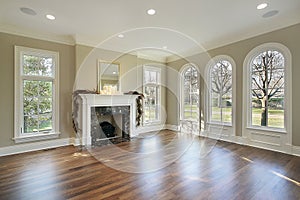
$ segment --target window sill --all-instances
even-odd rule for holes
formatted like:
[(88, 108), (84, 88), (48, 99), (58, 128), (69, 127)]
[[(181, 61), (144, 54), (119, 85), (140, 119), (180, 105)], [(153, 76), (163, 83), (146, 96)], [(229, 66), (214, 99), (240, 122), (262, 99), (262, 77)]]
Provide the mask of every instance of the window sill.
[(51, 139), (58, 138), (60, 134), (61, 133), (49, 133), (45, 134), (41, 134), (26, 136), (22, 136), (14, 138), (12, 139), (16, 142), (14, 143), (23, 143), (37, 141)]
[(186, 122), (199, 123), (199, 121), (198, 120), (190, 119), (182, 119), (179, 121)]
[(146, 126), (160, 125), (161, 125), (161, 121), (153, 121), (151, 122), (145, 122), (144, 121), (143, 126), (148, 127)]
[(287, 131), (284, 129), (269, 128), (265, 128), (253, 126), (249, 126), (245, 128), (247, 129), (254, 130), (263, 131), (272, 132), (284, 134), (287, 134)]
[(232, 127), (232, 124), (228, 123), (224, 123), (212, 122), (207, 122), (208, 125), (212, 125), (221, 126)]

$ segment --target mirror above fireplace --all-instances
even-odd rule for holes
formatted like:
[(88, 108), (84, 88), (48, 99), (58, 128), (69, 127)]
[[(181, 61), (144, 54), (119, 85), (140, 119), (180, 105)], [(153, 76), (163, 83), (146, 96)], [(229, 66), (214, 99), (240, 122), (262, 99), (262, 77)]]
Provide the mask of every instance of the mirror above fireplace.
[(120, 70), (120, 64), (118, 63), (100, 60), (98, 60), (97, 71), (97, 89), (99, 94), (107, 94), (105, 95), (118, 94), (120, 91), (120, 84), (119, 80)]

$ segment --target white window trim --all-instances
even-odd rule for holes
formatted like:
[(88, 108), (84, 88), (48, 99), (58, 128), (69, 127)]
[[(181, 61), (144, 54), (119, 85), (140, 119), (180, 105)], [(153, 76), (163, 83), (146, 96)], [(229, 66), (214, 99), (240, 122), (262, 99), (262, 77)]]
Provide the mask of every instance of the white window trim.
[[(236, 126), (236, 66), (235, 62), (232, 57), (231, 57), (227, 55), (219, 55), (214, 57), (210, 60), (206, 66), (205, 71), (205, 82), (207, 87), (205, 87), (206, 91), (205, 90), (206, 110), (205, 108), (206, 116), (206, 124), (217, 125), (223, 126), (234, 127)], [(211, 100), (210, 91), (210, 73), (211, 67), (212, 67), (218, 62), (222, 60), (224, 60), (229, 62), (232, 66), (232, 112), (231, 123), (225, 122), (219, 122), (211, 121), (211, 103), (210, 98)]]
[[(14, 68), (15, 72), (14, 79), (15, 83), (14, 110), (14, 137), (13, 139), (16, 143), (29, 142), (48, 139), (58, 138), (60, 134), (59, 129), (59, 53), (57, 52), (38, 49), (28, 48), (30, 47), (15, 46), (15, 64)], [(22, 55), (26, 53), (37, 55), (45, 55), (49, 56), (49, 55), (53, 56), (55, 65), (54, 74), (55, 72), (55, 78), (53, 82), (55, 90), (53, 97), (54, 100), (52, 105), (54, 114), (53, 117), (53, 131), (49, 133), (30, 134), (22, 135), (21, 131), (21, 127), (23, 127), (23, 112), (22, 108), (23, 104), (22, 97), (22, 88), (21, 90), (22, 82), (21, 76), (22, 62)]]
[[(244, 69), (243, 77), (244, 75), (243, 88), (243, 102), (245, 102), (243, 108), (243, 125), (244, 129), (252, 129), (257, 130), (274, 132), (278, 133), (289, 134), (288, 140), (289, 144), (291, 142), (292, 120), (292, 79), (292, 60), (290, 51), (287, 47), (279, 43), (265, 43), (251, 50), (247, 55), (244, 61), (244, 66), (243, 71)], [(285, 107), (284, 123), (285, 129), (269, 127), (251, 126), (251, 110), (250, 108), (251, 96), (249, 92), (251, 86), (249, 70), (250, 70), (250, 65), (253, 59), (261, 52), (268, 50), (274, 50), (278, 51), (284, 55), (285, 61), (285, 99), (284, 97)]]
[[(200, 128), (201, 118), (200, 107), (201, 103), (200, 94), (201, 93), (200, 88), (201, 90), (200, 83), (200, 74), (201, 76), (198, 66), (193, 63), (188, 63), (184, 65), (183, 65), (179, 72), (180, 74), (180, 104), (179, 108), (180, 114), (180, 121), (185, 121), (198, 122)], [(199, 106), (198, 115), (199, 120), (187, 119), (184, 118), (184, 105), (183, 101), (184, 97), (184, 79), (183, 72), (187, 70), (187, 69), (192, 66), (197, 70), (198, 74), (199, 92), (199, 103), (198, 108)]]
[[(159, 73), (158, 81), (157, 83), (159, 87), (158, 92), (158, 100), (157, 105), (160, 107), (161, 107), (161, 83), (162, 76), (161, 72), (161, 68), (157, 66), (149, 65), (143, 65), (143, 93), (145, 93), (145, 86), (150, 85), (157, 85), (155, 84), (146, 84), (145, 81), (144, 72), (147, 71), (154, 71)], [(146, 122), (143, 116), (143, 126), (149, 126), (162, 124), (161, 123), (162, 110), (161, 108), (157, 108), (158, 109), (157, 113), (158, 115), (158, 119), (150, 122)]]

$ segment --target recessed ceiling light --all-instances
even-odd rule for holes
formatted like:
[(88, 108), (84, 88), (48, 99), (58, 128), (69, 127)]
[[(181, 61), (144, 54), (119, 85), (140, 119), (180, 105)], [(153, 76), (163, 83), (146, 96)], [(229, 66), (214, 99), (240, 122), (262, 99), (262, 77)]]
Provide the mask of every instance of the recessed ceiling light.
[(51, 15), (52, 14), (48, 14), (47, 13), (46, 18), (50, 20), (55, 20), (55, 16)]
[(153, 15), (157, 12), (153, 9), (149, 9), (148, 11), (147, 9), (147, 13), (150, 15)]
[(35, 15), (37, 14), (33, 9), (25, 7), (21, 7), (20, 9), (23, 13), (34, 16)]
[(268, 5), (267, 3), (262, 3), (258, 5), (257, 8), (259, 10), (266, 8)]
[(124, 35), (123, 34), (119, 34), (118, 37), (120, 38), (124, 38)]
[(167, 46), (163, 46), (163, 49), (167, 49)]
[(113, 74), (116, 74), (115, 70), (114, 72), (113, 70)]

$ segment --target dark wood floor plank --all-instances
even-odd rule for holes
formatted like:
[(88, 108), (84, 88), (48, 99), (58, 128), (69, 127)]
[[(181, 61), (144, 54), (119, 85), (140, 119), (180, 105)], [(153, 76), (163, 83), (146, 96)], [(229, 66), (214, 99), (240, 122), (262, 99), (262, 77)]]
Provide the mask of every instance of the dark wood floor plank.
[[(148, 133), (129, 142), (81, 150), (71, 146), (33, 152), (10, 156), (0, 157), (0, 199), (83, 199), (173, 199), (260, 199), (300, 199), (300, 157), (224, 142), (194, 136), (170, 131), (163, 131), (159, 133)], [(146, 173), (139, 173), (146, 169)]]

